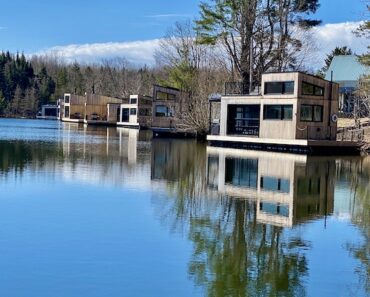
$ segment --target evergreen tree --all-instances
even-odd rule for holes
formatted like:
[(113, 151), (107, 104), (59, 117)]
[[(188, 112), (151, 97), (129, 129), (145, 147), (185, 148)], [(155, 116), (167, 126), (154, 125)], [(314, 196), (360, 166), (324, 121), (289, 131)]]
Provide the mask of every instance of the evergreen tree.
[(269, 70), (282, 71), (294, 69), (298, 66), (295, 55), (302, 49), (302, 40), (296, 38), (293, 33), (296, 28), (304, 31), (321, 23), (320, 21), (307, 18), (310, 14), (315, 13), (319, 6), (319, 0), (293, 0), (289, 1), (273, 0), (266, 1), (262, 0), (211, 0), (201, 2), (200, 7), (201, 17), (196, 23), (200, 43), (213, 45), (217, 43), (223, 44), (233, 64), (233, 67), (245, 83), (249, 83), (250, 75), (259, 80), (262, 73)]
[(318, 73), (318, 76), (324, 77), (326, 73), (329, 68), (334, 57), (340, 55), (353, 55), (353, 51), (351, 49), (346, 46), (341, 46), (343, 47), (337, 47), (330, 52), (326, 57), (324, 64), (324, 65)]

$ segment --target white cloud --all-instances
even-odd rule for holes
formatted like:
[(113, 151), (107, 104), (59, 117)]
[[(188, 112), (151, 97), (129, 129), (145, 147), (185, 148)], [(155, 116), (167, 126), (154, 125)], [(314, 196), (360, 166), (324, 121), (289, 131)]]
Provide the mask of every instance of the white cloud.
[(35, 55), (55, 55), (67, 62), (72, 62), (76, 61), (84, 63), (98, 63), (105, 59), (121, 57), (125, 59), (132, 64), (143, 65), (145, 64), (150, 65), (154, 64), (154, 52), (158, 47), (159, 39), (154, 39), (152, 40), (141, 41), (123, 42), (95, 43), (91, 44), (73, 44), (65, 46), (57, 46), (37, 52)]
[[(57, 46), (40, 51), (34, 54), (39, 55), (53, 54), (62, 57), (65, 61), (70, 62), (78, 61), (85, 63), (98, 63), (105, 59), (110, 58), (121, 57), (133, 64), (142, 65), (146, 64), (151, 65), (155, 64), (154, 53), (158, 46), (161, 39), (154, 39), (152, 40), (125, 42), (94, 43), (92, 44), (75, 44), (64, 46)], [(313, 38), (316, 42), (317, 48), (317, 52), (312, 54), (315, 58), (310, 65), (313, 68), (320, 68), (326, 55), (337, 46), (347, 46), (353, 49), (356, 54), (360, 54), (366, 51), (366, 48), (369, 43), (365, 38), (358, 38), (353, 34), (353, 30), (359, 26), (360, 22), (345, 22), (347, 23), (328, 24), (315, 28), (313, 32)], [(158, 15), (155, 17), (163, 17), (171, 15)]]
[(362, 22), (344, 22), (346, 23), (326, 24), (313, 29), (313, 39), (316, 40), (317, 49), (318, 49), (315, 61), (314, 62), (319, 68), (321, 65), (326, 55), (332, 51), (335, 47), (340, 46), (346, 46), (350, 48), (357, 54), (361, 54), (365, 52), (370, 41), (365, 38), (359, 38), (354, 35), (353, 32)]

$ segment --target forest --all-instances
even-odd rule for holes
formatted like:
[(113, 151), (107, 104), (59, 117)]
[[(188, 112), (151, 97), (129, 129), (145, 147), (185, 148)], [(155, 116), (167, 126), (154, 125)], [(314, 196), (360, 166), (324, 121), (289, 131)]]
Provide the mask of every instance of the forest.
[[(123, 58), (107, 59), (93, 64), (75, 63), (67, 63), (60, 57), (52, 55), (42, 56), (26, 56), (20, 53), (12, 54), (8, 52), (0, 53), (0, 117), (34, 117), (41, 105), (47, 103), (54, 103), (66, 93), (84, 94), (86, 92), (126, 99), (131, 94), (152, 95), (152, 84), (158, 84), (178, 88), (190, 94), (190, 113), (183, 115), (183, 128), (191, 127), (201, 131), (208, 128), (208, 95), (222, 92), (226, 81), (241, 81), (251, 89), (259, 83), (262, 73), (274, 71), (303, 71), (321, 75), (328, 66), (334, 53), (351, 54), (351, 50), (344, 47), (335, 49), (323, 63), (324, 69), (315, 73), (307, 67), (314, 45), (314, 35), (311, 29), (319, 25), (322, 21), (312, 18), (320, 5), (319, 0), (291, 1), (263, 0), (216, 1), (212, 0), (200, 3), (200, 18), (194, 21), (175, 23), (161, 40), (155, 55), (156, 64), (148, 66), (132, 65)], [(369, 22), (365, 22), (354, 34), (361, 36), (369, 36)], [(368, 53), (362, 57), (363, 64), (369, 64)]]

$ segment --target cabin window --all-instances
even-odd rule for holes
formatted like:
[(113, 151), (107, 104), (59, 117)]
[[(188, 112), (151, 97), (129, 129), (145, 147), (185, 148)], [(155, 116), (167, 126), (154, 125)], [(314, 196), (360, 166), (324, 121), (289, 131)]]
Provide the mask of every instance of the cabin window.
[(324, 88), (311, 84), (306, 82), (302, 82), (302, 95), (319, 96), (324, 96)]
[(135, 108), (131, 108), (130, 111), (130, 115), (136, 115), (137, 113), (137, 109)]
[(171, 113), (171, 111), (169, 107), (161, 105), (159, 105), (155, 107), (155, 116), (158, 117), (168, 117), (172, 116)]
[(70, 101), (70, 96), (68, 95), (67, 94), (64, 98), (64, 102), (67, 103), (71, 102)]
[(287, 81), (285, 82), (266, 82), (265, 85), (265, 94), (293, 94), (294, 92), (294, 81)]
[(156, 93), (156, 99), (159, 100), (174, 100), (176, 99), (176, 95), (164, 92), (158, 91)]
[(293, 116), (293, 105), (264, 105), (264, 120), (292, 120)]
[(229, 134), (248, 135), (257, 136), (259, 135), (260, 119), (260, 105), (228, 105), (227, 132)]
[(137, 104), (137, 98), (131, 98), (130, 100), (130, 104)]
[(301, 121), (306, 122), (322, 122), (323, 120), (323, 106), (319, 105), (301, 105), (301, 110), (300, 115)]

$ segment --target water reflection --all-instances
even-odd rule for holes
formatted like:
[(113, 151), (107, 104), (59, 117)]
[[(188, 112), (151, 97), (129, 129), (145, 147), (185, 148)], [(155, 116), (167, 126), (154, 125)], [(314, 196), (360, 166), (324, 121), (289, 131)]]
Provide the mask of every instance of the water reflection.
[[(208, 147), (204, 144), (189, 140), (150, 139), (150, 133), (134, 130), (64, 124), (62, 128), (42, 133), (45, 138), (37, 140), (36, 135), (26, 141), (16, 138), (0, 140), (0, 184), (5, 185), (24, 175), (36, 183), (41, 175), (51, 176), (55, 185), (62, 179), (65, 184), (107, 186), (123, 196), (128, 187), (136, 191), (141, 191), (148, 196), (148, 204), (132, 204), (131, 207), (147, 207), (154, 212), (145, 211), (145, 215), (154, 217), (165, 227), (160, 230), (171, 238), (158, 233), (163, 245), (170, 246), (173, 234), (181, 234), (190, 253), (186, 263), (186, 275), (179, 271), (179, 278), (185, 279), (189, 276), (194, 284), (207, 296), (335, 296), (339, 289), (345, 295), (365, 296), (370, 290), (369, 282), (370, 242), (370, 158), (357, 158), (311, 157), (295, 155)], [(145, 219), (133, 225), (140, 241), (130, 237), (128, 245), (134, 250), (147, 235)], [(333, 260), (325, 263), (331, 273), (326, 273), (320, 262), (331, 256), (342, 261)], [(121, 220), (131, 226), (133, 219), (123, 215)], [(132, 259), (132, 263), (125, 263), (135, 271), (136, 259)], [(95, 201), (101, 208), (107, 202), (103, 199)], [(163, 264), (168, 255), (162, 255)], [(319, 246), (324, 245), (324, 252)]]
[(208, 156), (207, 177), (208, 186), (221, 194), (255, 201), (257, 206), (256, 216), (257, 222), (279, 226), (290, 227), (297, 223), (319, 216), (327, 216), (333, 212), (334, 198), (335, 159), (276, 153), (252, 151), (246, 151), (208, 147), (207, 152)]
[[(152, 179), (166, 181), (169, 188), (176, 189), (174, 197), (159, 205), (157, 211), (162, 213), (161, 219), (174, 230), (185, 232), (193, 244), (193, 254), (188, 266), (188, 271), (196, 284), (204, 288), (207, 296), (315, 296), (321, 291), (317, 283), (314, 289), (310, 288), (310, 258), (315, 244), (301, 232), (301, 226), (309, 226), (310, 222), (320, 221), (319, 230), (324, 231), (327, 227), (327, 220), (334, 216), (335, 202), (335, 193), (344, 188), (341, 183), (343, 172), (348, 173), (347, 159), (327, 158), (207, 147), (207, 154), (199, 153), (194, 145), (191, 149), (176, 143), (163, 143), (153, 144), (152, 157)], [(369, 168), (364, 172), (361, 158), (355, 159), (351, 158), (349, 163), (356, 168), (352, 175), (361, 179), (364, 190), (360, 191), (358, 185), (353, 196), (342, 196), (337, 193), (338, 200), (350, 200), (351, 205), (359, 204), (356, 195), (362, 195), (362, 202), (367, 201), (367, 205), (356, 206), (365, 210), (361, 215), (362, 228), (366, 231), (364, 245), (352, 246), (348, 241), (343, 244), (348, 247), (336, 251), (338, 258), (345, 258), (349, 249), (353, 258), (360, 260), (362, 264), (361, 275), (358, 280), (362, 289), (355, 289), (346, 284), (346, 292), (361, 296), (368, 290), (369, 244)], [(333, 280), (338, 283), (344, 283), (358, 270), (353, 267), (353, 271), (341, 276), (334, 275)], [(352, 222), (356, 222), (355, 215), (351, 210), (342, 208), (342, 212), (351, 212)], [(177, 150), (176, 145), (180, 145), (182, 150)], [(333, 272), (338, 268), (334, 263)], [(334, 295), (335, 289), (328, 295)], [(322, 274), (323, 280), (328, 277)]]

